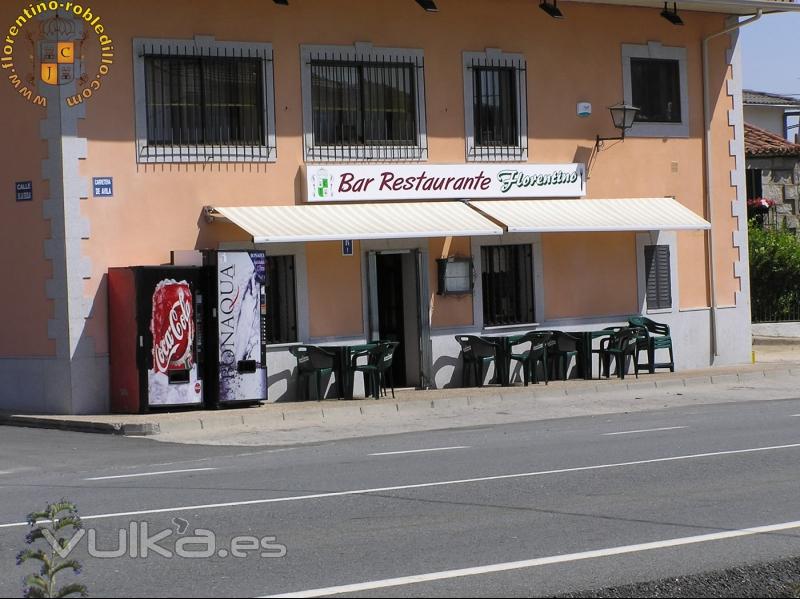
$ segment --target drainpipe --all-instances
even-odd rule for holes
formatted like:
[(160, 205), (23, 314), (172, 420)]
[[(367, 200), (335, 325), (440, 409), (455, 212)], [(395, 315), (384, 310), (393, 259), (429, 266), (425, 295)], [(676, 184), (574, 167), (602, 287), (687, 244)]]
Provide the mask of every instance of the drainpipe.
[(708, 44), (711, 39), (731, 32), (759, 20), (763, 16), (763, 12), (760, 8), (755, 15), (743, 21), (737, 23), (723, 30), (703, 38), (702, 43), (703, 110), (704, 115), (705, 137), (704, 141), (705, 149), (705, 199), (707, 219), (712, 225), (707, 237), (707, 254), (710, 285), (710, 326), (711, 346), (713, 359), (719, 355), (717, 331), (716, 294), (715, 286), (714, 255), (713, 199), (712, 188), (711, 133), (711, 113), (708, 74)]

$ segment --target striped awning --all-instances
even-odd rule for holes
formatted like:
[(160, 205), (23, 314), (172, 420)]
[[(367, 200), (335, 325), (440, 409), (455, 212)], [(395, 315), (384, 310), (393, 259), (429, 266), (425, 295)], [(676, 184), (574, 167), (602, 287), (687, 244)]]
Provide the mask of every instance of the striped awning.
[(240, 207), (215, 207), (207, 211), (210, 216), (222, 216), (248, 233), (254, 243), (303, 242), (310, 241), (379, 239), (499, 235), (504, 232), (499, 225), (486, 218), (463, 202), (449, 201), (443, 202), (337, 204)]
[(522, 200), (472, 201), (469, 205), (482, 214), (503, 225), (507, 232), (578, 232), (623, 231), (686, 230), (710, 229), (711, 224), (673, 198), (608, 199)]

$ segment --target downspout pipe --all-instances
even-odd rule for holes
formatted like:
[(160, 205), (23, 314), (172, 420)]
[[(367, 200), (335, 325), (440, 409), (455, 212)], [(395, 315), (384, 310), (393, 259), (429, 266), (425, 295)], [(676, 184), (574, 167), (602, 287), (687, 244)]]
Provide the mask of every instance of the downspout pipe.
[(710, 95), (708, 47), (710, 40), (746, 26), (760, 19), (763, 15), (763, 11), (759, 9), (756, 14), (725, 29), (703, 38), (702, 43), (702, 62), (703, 94), (705, 169), (705, 194), (706, 216), (708, 222), (712, 225), (706, 238), (710, 291), (710, 328), (712, 363), (719, 354), (719, 346), (717, 324), (717, 307), (715, 283), (714, 254), (714, 246), (715, 232), (713, 218), (712, 161), (711, 157), (712, 149), (711, 121), (712, 117)]

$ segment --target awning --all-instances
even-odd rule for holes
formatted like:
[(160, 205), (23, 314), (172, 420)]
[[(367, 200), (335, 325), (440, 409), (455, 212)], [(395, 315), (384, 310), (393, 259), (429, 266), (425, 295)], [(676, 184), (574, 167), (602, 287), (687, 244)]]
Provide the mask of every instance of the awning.
[(417, 202), (392, 204), (383, 203), (367, 204), (307, 205), (240, 207), (215, 207), (208, 213), (212, 216), (221, 215), (251, 235), (254, 243), (301, 242), (309, 241), (377, 239), (499, 235), (503, 234), (503, 229), (462, 202)]
[(621, 231), (685, 230), (710, 229), (711, 224), (672, 198), (655, 198), (617, 199), (598, 199), (473, 201), (470, 206), (505, 226), (508, 232), (576, 232)]

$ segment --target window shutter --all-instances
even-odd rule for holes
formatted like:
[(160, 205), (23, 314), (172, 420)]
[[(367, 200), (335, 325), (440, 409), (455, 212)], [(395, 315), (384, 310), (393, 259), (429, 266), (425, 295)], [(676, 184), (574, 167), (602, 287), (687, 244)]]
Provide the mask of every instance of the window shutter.
[(648, 309), (668, 309), (672, 307), (671, 286), (670, 249), (668, 245), (650, 245), (645, 247), (646, 290), (647, 304)]

